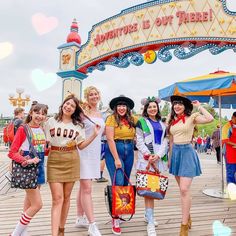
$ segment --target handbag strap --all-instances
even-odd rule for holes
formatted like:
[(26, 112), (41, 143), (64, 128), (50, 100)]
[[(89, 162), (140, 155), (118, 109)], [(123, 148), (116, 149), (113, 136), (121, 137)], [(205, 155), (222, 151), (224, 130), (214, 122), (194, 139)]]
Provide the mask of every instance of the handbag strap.
[(160, 171), (159, 170), (154, 163), (152, 163), (148, 162), (148, 164), (146, 168), (147, 171), (149, 171), (151, 167), (153, 168), (155, 173), (158, 174), (160, 174)]
[(38, 157), (39, 158), (37, 153), (32, 143), (33, 135), (33, 133), (31, 129), (28, 124), (24, 124), (23, 127), (24, 127), (24, 131), (25, 131), (27, 139), (29, 143), (29, 150), (32, 154), (33, 152), (34, 157)]
[[(125, 177), (128, 181), (131, 186), (133, 184), (131, 183), (129, 178), (127, 176), (123, 168), (118, 168), (122, 170)], [(115, 185), (115, 182), (117, 170), (116, 168), (113, 178), (112, 185)]]

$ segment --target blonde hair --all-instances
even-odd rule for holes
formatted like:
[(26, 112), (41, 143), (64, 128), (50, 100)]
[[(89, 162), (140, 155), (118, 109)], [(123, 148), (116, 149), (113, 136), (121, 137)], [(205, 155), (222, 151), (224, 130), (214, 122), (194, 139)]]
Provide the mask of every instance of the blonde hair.
[(101, 99), (101, 95), (99, 90), (95, 87), (94, 86), (91, 86), (87, 87), (84, 91), (84, 98), (86, 101), (87, 102), (88, 102), (88, 98), (89, 94), (91, 91), (92, 90), (94, 90), (98, 93), (99, 97), (99, 101)]

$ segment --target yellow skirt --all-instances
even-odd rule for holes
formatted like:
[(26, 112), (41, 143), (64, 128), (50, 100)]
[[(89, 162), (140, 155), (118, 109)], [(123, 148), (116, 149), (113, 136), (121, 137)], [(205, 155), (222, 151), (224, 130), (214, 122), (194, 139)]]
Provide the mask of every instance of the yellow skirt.
[(47, 181), (50, 182), (62, 183), (65, 182), (74, 182), (80, 179), (80, 159), (79, 154), (77, 150), (69, 151), (59, 151), (51, 150), (48, 157), (47, 166)]

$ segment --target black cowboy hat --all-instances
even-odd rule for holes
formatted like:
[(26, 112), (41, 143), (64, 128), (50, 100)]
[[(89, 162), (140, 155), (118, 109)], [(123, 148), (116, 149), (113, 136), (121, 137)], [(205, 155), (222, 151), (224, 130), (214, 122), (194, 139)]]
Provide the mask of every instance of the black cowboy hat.
[(134, 108), (134, 104), (133, 100), (123, 95), (121, 95), (119, 96), (114, 98), (110, 101), (109, 105), (112, 110), (113, 110), (115, 106), (119, 103), (124, 103), (132, 110)]
[(175, 101), (181, 101), (185, 107), (186, 108), (190, 110), (191, 112), (193, 109), (193, 105), (192, 103), (188, 98), (180, 96), (174, 95), (170, 97), (171, 103), (173, 103)]

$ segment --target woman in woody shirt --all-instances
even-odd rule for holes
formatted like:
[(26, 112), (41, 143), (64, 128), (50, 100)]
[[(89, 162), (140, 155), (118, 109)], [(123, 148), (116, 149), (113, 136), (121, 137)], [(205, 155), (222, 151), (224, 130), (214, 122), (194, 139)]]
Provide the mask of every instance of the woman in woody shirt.
[[(192, 102), (188, 99), (184, 97), (178, 96), (171, 96), (171, 104), (172, 102), (171, 114), (168, 127), (170, 140), (170, 173), (174, 175), (180, 190), (181, 203), (182, 209), (182, 221), (180, 233), (180, 236), (188, 236), (188, 231), (191, 227), (192, 221), (190, 216), (191, 200), (191, 194), (190, 189), (193, 178), (201, 174), (201, 169), (199, 159), (196, 152), (191, 145), (194, 129), (197, 124), (203, 124), (207, 123), (212, 122), (214, 118), (212, 116), (209, 112), (200, 105), (199, 101), (194, 101)], [(193, 109), (193, 105), (196, 106), (199, 112), (191, 114)], [(202, 114), (198, 113), (201, 112)]]
[[(130, 98), (123, 96), (118, 96), (120, 97), (113, 98), (110, 103), (110, 108), (113, 110), (113, 114), (107, 117), (105, 130), (107, 139), (107, 143), (105, 149), (105, 159), (107, 168), (112, 182), (116, 170), (116, 185), (121, 186), (128, 186), (128, 180), (124, 176), (122, 168), (129, 179), (132, 170), (134, 158), (133, 142), (135, 134), (135, 124), (138, 120), (130, 114), (134, 106), (134, 102)], [(121, 231), (119, 223), (119, 218), (112, 218), (112, 232), (117, 235), (121, 235)]]
[[(167, 170), (167, 160), (160, 159), (167, 154), (168, 144), (166, 137), (166, 126), (161, 120), (159, 105), (160, 99), (155, 97), (149, 98), (142, 99), (142, 105), (144, 105), (142, 116), (137, 123), (136, 132), (137, 145), (138, 153), (137, 170), (146, 170), (148, 164), (155, 165), (158, 170), (162, 172)], [(148, 197), (144, 197), (145, 207), (145, 220), (148, 222), (147, 229), (148, 236), (156, 236), (156, 232), (155, 227), (157, 224), (154, 219), (154, 199)]]
[[(80, 186), (78, 190), (77, 197), (77, 217), (75, 227), (88, 227), (88, 234), (92, 236), (101, 236), (101, 235), (96, 225), (94, 215), (93, 209), (92, 194), (92, 179), (99, 178), (100, 174), (100, 164), (101, 142), (101, 137), (104, 130), (105, 124), (101, 113), (98, 109), (98, 104), (100, 100), (100, 93), (98, 89), (93, 86), (87, 87), (84, 92), (84, 96), (88, 106), (85, 107), (85, 112), (87, 116), (83, 121), (85, 125), (85, 133), (86, 137), (92, 134), (95, 124), (99, 124), (101, 128), (98, 135), (89, 146), (79, 152), (80, 156)], [(86, 217), (82, 215), (85, 213)], [(87, 218), (89, 222), (88, 226)]]
[(84, 114), (79, 104), (79, 100), (73, 95), (69, 95), (63, 102), (59, 109), (59, 113), (54, 117), (49, 118), (45, 124), (45, 128), (47, 139), (51, 145), (51, 149), (49, 153), (47, 165), (47, 176), (52, 196), (51, 224), (52, 230), (52, 236), (64, 236), (64, 229), (70, 205), (70, 197), (75, 181), (79, 180), (80, 176), (79, 172), (80, 172), (79, 156), (77, 148), (82, 149), (89, 145), (96, 137), (98, 135), (100, 126), (95, 124), (93, 132), (85, 141), (84, 126), (83, 122)]

